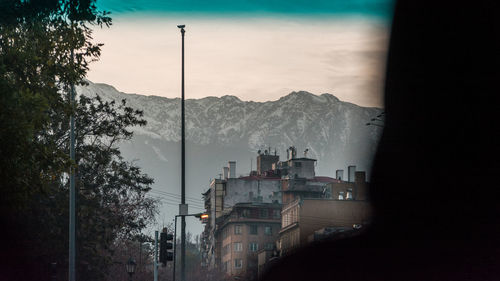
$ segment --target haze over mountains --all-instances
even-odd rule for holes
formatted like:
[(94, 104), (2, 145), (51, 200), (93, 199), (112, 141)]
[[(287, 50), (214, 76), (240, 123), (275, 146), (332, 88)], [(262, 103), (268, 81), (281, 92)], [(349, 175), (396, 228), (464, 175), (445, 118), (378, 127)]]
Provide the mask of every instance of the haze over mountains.
[[(202, 211), (201, 193), (207, 189), (210, 179), (217, 178), (229, 160), (237, 161), (236, 174), (248, 174), (252, 165), (256, 167), (255, 158), (259, 149), (263, 151), (270, 148), (273, 154), (275, 149), (281, 160), (285, 158), (287, 148), (293, 145), (297, 147), (298, 153), (302, 157), (304, 149), (309, 149), (307, 157), (317, 159), (316, 175), (333, 177), (336, 169), (347, 169), (347, 165), (356, 165), (358, 170), (369, 171), (381, 132), (381, 127), (365, 126), (369, 120), (383, 111), (378, 108), (369, 108), (342, 101), (330, 94), (316, 95), (302, 91), (289, 93), (278, 100), (264, 102), (242, 101), (235, 96), (211, 97), (186, 100), (186, 193), (188, 197), (200, 199), (196, 205), (194, 200), (189, 212)], [(134, 128), (135, 135), (132, 140), (121, 144), (122, 153), (126, 160), (134, 160), (144, 171), (155, 179), (154, 189), (179, 194), (180, 186), (180, 134), (180, 98), (172, 99), (161, 97), (122, 93), (109, 85), (89, 82), (89, 86), (77, 87), (77, 93), (89, 96), (99, 95), (105, 99), (126, 99), (129, 106), (144, 111), (144, 117), (148, 123), (144, 128)], [(177, 211), (175, 197), (170, 197), (169, 202), (165, 201), (169, 209)]]

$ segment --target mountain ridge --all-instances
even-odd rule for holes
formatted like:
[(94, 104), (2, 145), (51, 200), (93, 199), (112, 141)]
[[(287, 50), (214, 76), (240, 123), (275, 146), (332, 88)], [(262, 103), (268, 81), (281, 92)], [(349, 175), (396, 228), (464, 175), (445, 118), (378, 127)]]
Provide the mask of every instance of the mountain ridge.
[[(257, 150), (265, 146), (277, 146), (283, 151), (290, 145), (300, 145), (295, 143), (299, 139), (309, 139), (316, 134), (318, 143), (329, 143), (331, 137), (337, 135), (336, 144), (346, 144), (355, 140), (349, 135), (353, 128), (370, 132), (371, 139), (377, 139), (379, 129), (365, 126), (366, 122), (380, 113), (383, 109), (372, 107), (362, 107), (352, 103), (342, 101), (333, 95), (326, 93), (316, 95), (306, 91), (295, 91), (277, 100), (264, 102), (244, 101), (235, 96), (209, 97), (186, 100), (186, 136), (187, 140), (203, 145), (210, 143), (230, 144), (245, 138), (251, 150)], [(172, 98), (122, 93), (112, 86), (102, 83), (93, 83), (88, 80), (88, 86), (77, 86), (77, 93), (89, 96), (99, 95), (105, 99), (127, 99), (129, 106), (144, 111), (144, 118), (149, 122), (145, 127), (132, 129), (138, 134), (143, 134), (162, 138), (167, 141), (180, 142), (180, 111), (179, 98)], [(310, 140), (303, 144), (312, 147), (306, 147), (311, 149), (317, 158), (322, 159), (320, 151), (326, 149), (317, 149), (314, 141)], [(281, 139), (276, 139), (277, 135), (282, 135)], [(361, 115), (363, 120), (359, 120)]]
[[(209, 97), (198, 99), (189, 99), (185, 100), (186, 124), (186, 175), (187, 195), (201, 199), (201, 193), (207, 189), (209, 179), (217, 178), (227, 161), (237, 161), (237, 175), (245, 175), (255, 168), (257, 151), (271, 148), (283, 159), (289, 146), (296, 146), (299, 152), (308, 149), (308, 157), (316, 159), (316, 175), (334, 177), (337, 169), (347, 170), (347, 166), (356, 165), (358, 170), (366, 171), (369, 179), (371, 165), (381, 133), (381, 127), (365, 125), (371, 119), (383, 111), (379, 108), (362, 107), (342, 100), (330, 94), (315, 95), (306, 91), (295, 91), (277, 100), (264, 102), (243, 101), (235, 96)], [(90, 97), (98, 94), (105, 100), (114, 100), (127, 99), (127, 105), (144, 112), (143, 118), (148, 122), (146, 126), (132, 128), (134, 135), (132, 139), (121, 144), (120, 148), (125, 159), (133, 161), (156, 180), (153, 188), (176, 193), (180, 183), (180, 99), (163, 97), (121, 93), (112, 86), (100, 83), (96, 84), (89, 81), (89, 85), (76, 87), (77, 93)], [(166, 212), (176, 212), (177, 206), (166, 204)]]
[[(201, 98), (196, 99), (194, 98), (186, 98), (185, 101), (192, 100), (217, 99), (228, 98), (233, 98), (239, 101), (243, 102), (247, 102), (261, 104), (271, 102), (276, 102), (291, 95), (296, 95), (296, 94), (308, 96), (319, 97), (317, 98), (325, 97), (334, 101), (338, 102), (347, 103), (361, 107), (368, 108), (373, 108), (382, 109), (377, 107), (371, 107), (361, 106), (351, 102), (341, 100), (333, 94), (329, 93), (325, 93), (317, 94), (304, 90), (300, 90), (296, 91), (293, 91), (275, 100), (262, 101), (242, 100), (239, 96), (229, 94), (220, 96), (221, 97), (213, 96), (208, 96)], [(85, 82), (99, 87), (108, 88), (118, 93), (125, 95), (131, 96), (154, 97), (162, 99), (180, 101), (180, 97), (171, 98), (153, 94), (154, 95), (146, 95), (135, 93), (122, 92), (117, 89), (113, 86), (105, 83), (94, 83), (86, 79)], [(83, 86), (76, 86), (81, 88)]]

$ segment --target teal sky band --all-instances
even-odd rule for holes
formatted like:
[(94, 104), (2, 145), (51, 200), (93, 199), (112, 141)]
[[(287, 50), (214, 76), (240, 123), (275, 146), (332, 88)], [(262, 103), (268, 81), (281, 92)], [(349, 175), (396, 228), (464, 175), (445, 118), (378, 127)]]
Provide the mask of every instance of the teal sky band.
[(149, 1), (141, 0), (98, 0), (97, 5), (102, 10), (110, 11), (115, 16), (134, 14), (137, 13), (143, 15), (150, 13), (155, 14), (185, 14), (195, 16), (234, 16), (238, 17), (253, 16), (272, 16), (313, 17), (347, 16), (352, 15), (374, 17), (386, 19), (392, 16), (393, 0), (210, 0), (153, 0)]

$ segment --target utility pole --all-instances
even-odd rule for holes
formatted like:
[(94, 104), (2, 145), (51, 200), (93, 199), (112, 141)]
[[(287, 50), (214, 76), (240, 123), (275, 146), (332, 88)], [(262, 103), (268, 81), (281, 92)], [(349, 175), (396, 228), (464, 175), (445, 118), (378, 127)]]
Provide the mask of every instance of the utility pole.
[(177, 243), (176, 245), (177, 237), (177, 217), (180, 215), (176, 215), (174, 221), (174, 233), (173, 250), (173, 276), (172, 280), (175, 281), (176, 279), (176, 257), (177, 259), (176, 253), (176, 249)]
[(154, 281), (158, 281), (158, 231), (155, 231), (154, 249), (155, 253), (154, 260)]
[[(72, 83), (70, 93), (70, 102), (72, 109), (72, 113), (70, 117), (70, 157), (71, 161), (70, 174), (70, 187), (69, 194), (70, 192), (69, 213), (70, 213), (69, 222), (69, 281), (75, 281), (76, 279), (75, 269), (76, 249), (76, 200), (75, 177), (75, 170), (74, 166), (75, 162), (75, 120), (74, 116), (75, 96), (75, 87)], [(71, 63), (74, 64), (74, 51), (72, 48), (71, 53)]]
[[(182, 65), (181, 88), (181, 92), (182, 96), (181, 101), (181, 131), (182, 135), (181, 137), (182, 149), (181, 166), (182, 164), (181, 181), (181, 204), (185, 206), (185, 103), (185, 98), (184, 94), (185, 90), (184, 85), (184, 37), (185, 31), (184, 29), (185, 25), (178, 25), (177, 27), (181, 29), (182, 41)], [(185, 281), (185, 252), (186, 226), (185, 215), (181, 214), (181, 275), (181, 281)]]

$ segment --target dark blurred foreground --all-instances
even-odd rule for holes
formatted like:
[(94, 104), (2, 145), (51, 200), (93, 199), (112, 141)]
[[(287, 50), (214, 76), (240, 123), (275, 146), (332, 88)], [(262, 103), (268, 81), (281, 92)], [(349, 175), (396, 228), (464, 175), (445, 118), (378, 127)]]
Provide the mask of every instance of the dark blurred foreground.
[(389, 51), (386, 84), (386, 123), (372, 175), (371, 197), (376, 210), (376, 220), (372, 227), (361, 235), (346, 239), (326, 242), (303, 249), (288, 257), (282, 259), (269, 271), (263, 280), (500, 280), (500, 207), (499, 160), (500, 132), (498, 128), (500, 108), (496, 98), (500, 94), (499, 55), (500, 50), (499, 3), (494, 1), (475, 1), (465, 5), (458, 2), (436, 3), (432, 1), (399, 1), (396, 6)]

